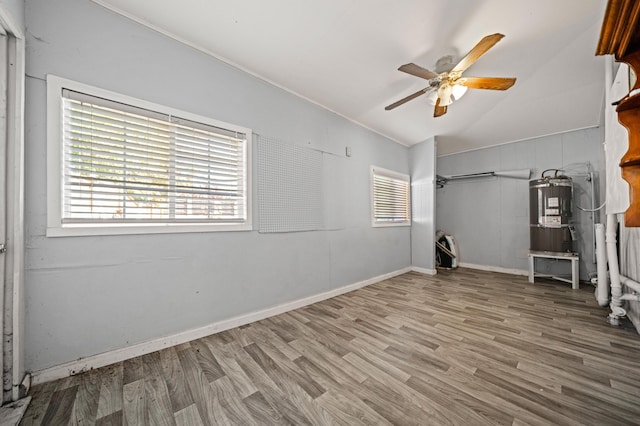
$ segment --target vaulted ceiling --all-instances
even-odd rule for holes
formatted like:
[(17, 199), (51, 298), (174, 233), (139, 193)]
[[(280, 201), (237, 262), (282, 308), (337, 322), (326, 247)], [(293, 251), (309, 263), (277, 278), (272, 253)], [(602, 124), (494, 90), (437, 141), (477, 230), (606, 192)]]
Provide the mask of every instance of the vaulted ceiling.
[[(604, 59), (594, 55), (606, 4), (605, 0), (381, 0), (326, 0), (322, 1), (264, 0), (215, 1), (207, 0), (93, 0), (98, 3), (169, 35), (256, 76), (322, 106), (400, 143), (409, 146), (434, 136), (438, 137), (440, 155), (600, 125), (604, 91)], [(463, 98), (451, 105), (446, 116), (436, 118), (425, 95), (391, 111), (384, 111), (385, 106), (427, 86), (425, 80), (397, 71), (400, 65), (411, 62), (433, 70), (438, 59), (447, 53), (463, 57), (483, 36), (497, 32), (505, 34), (504, 38), (466, 71), (465, 76), (517, 77), (517, 83), (507, 91), (469, 90)]]

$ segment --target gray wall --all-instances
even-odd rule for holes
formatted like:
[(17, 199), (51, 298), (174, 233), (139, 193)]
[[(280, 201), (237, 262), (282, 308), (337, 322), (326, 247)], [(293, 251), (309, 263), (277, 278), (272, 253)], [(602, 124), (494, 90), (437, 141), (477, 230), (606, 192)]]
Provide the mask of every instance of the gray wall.
[[(26, 325), (25, 359), (27, 370), (36, 370), (139, 342), (179, 332), (336, 288), (410, 266), (410, 227), (378, 228), (370, 227), (369, 166), (374, 165), (409, 174), (408, 149), (305, 101), (85, 0), (26, 0), (27, 43), (26, 132)], [(345, 145), (352, 147), (353, 156), (345, 161), (343, 230), (272, 234), (249, 232), (46, 238), (46, 188), (45, 77), (48, 73), (250, 128), (256, 133), (343, 155)]]
[(11, 24), (15, 25), (17, 30), (24, 32), (25, 22), (25, 0), (0, 0), (0, 8), (7, 13), (7, 17), (12, 21)]
[[(436, 192), (436, 220), (437, 228), (452, 234), (456, 240), (460, 254), (460, 262), (511, 269), (526, 270), (529, 236), (528, 181), (493, 177), (470, 180), (452, 181)], [(567, 168), (568, 174), (584, 172), (584, 167), (579, 163), (590, 162), (598, 177), (604, 178), (603, 132), (601, 128), (593, 128), (565, 133), (437, 158), (437, 174), (448, 175), (530, 168), (532, 172), (531, 178), (538, 178), (543, 170), (553, 168)], [(580, 254), (580, 279), (587, 279), (596, 268), (592, 261), (593, 251), (593, 229), (591, 225), (591, 214), (574, 209), (574, 217), (577, 223), (578, 235), (577, 249)], [(579, 205), (586, 208), (590, 207), (589, 184), (584, 177), (574, 177), (574, 198)], [(569, 269), (569, 262), (542, 262), (537, 269), (541, 272), (550, 271), (554, 273)], [(596, 198), (599, 205), (601, 180), (596, 179)]]
[(412, 207), (411, 251), (412, 259), (412, 266), (429, 270), (435, 270), (434, 236), (435, 232), (434, 213), (435, 193), (435, 166), (436, 144), (435, 137), (410, 147)]

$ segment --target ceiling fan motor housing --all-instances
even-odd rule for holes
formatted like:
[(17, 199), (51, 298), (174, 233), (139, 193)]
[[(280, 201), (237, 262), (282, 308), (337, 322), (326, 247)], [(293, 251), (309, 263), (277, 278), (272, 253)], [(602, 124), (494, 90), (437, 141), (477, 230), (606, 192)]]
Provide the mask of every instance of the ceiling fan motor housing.
[(455, 66), (458, 62), (454, 56), (455, 55), (445, 55), (436, 61), (435, 68), (435, 72), (439, 74), (451, 71)]

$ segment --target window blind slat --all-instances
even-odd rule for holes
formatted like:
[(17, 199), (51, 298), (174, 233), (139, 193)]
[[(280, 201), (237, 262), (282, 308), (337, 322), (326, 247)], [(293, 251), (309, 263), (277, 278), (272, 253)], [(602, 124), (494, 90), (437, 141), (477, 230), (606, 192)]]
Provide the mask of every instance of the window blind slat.
[(159, 184), (144, 182), (130, 182), (125, 185), (118, 181), (97, 180), (80, 184), (76, 182), (70, 182), (78, 188), (68, 192), (68, 194), (72, 194), (76, 192), (88, 192), (92, 194), (97, 198), (104, 194), (112, 194), (106, 189), (120, 190), (124, 193), (132, 196), (156, 193), (182, 193), (212, 195), (241, 195), (242, 191), (237, 186), (209, 188), (170, 186), (163, 184)]
[[(71, 123), (68, 127), (68, 133), (75, 142), (80, 146), (89, 144), (93, 146), (100, 147), (105, 150), (121, 150), (128, 149), (134, 152), (138, 152), (153, 153), (161, 155), (167, 155), (170, 147), (170, 138), (160, 139), (149, 139), (133, 133), (110, 133), (102, 131), (98, 128), (83, 128)], [(209, 159), (215, 156), (219, 161), (226, 160), (229, 162), (238, 162), (238, 157), (242, 155), (242, 146), (224, 147), (220, 147), (212, 143), (208, 145), (199, 144), (189, 144), (188, 141), (180, 140), (176, 140), (174, 149), (179, 152), (187, 153), (189, 157), (194, 158)]]
[(171, 128), (161, 127), (157, 126), (155, 122), (143, 119), (134, 119), (124, 116), (107, 116), (103, 114), (99, 114), (94, 110), (67, 110), (64, 110), (67, 114), (65, 123), (73, 125), (86, 131), (92, 130), (98, 130), (109, 135), (120, 135), (124, 133), (149, 138), (150, 140), (157, 139), (161, 140), (172, 133)]
[(131, 157), (125, 156), (111, 157), (106, 155), (102, 152), (92, 152), (86, 149), (84, 152), (78, 151), (72, 154), (67, 154), (69, 157), (69, 164), (75, 167), (78, 173), (84, 172), (89, 173), (98, 171), (106, 173), (111, 173), (123, 170), (126, 171), (135, 171), (139, 170), (152, 173), (154, 171), (165, 172), (168, 170), (180, 174), (198, 176), (211, 176), (216, 174), (223, 175), (237, 176), (238, 172), (244, 170), (244, 167), (236, 167), (232, 164), (215, 162), (213, 161), (208, 164), (200, 162), (187, 162), (183, 160), (174, 162), (160, 159), (147, 159), (143, 157)]

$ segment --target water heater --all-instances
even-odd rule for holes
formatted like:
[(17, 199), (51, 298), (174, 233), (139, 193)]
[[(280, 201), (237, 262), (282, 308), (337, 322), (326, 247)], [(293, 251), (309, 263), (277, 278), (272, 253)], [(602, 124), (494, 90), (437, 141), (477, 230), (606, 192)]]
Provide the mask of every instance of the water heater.
[(534, 251), (557, 252), (573, 252), (574, 228), (570, 223), (572, 216), (572, 183), (571, 178), (564, 176), (543, 177), (530, 181), (529, 189), (530, 219), (530, 249)]

